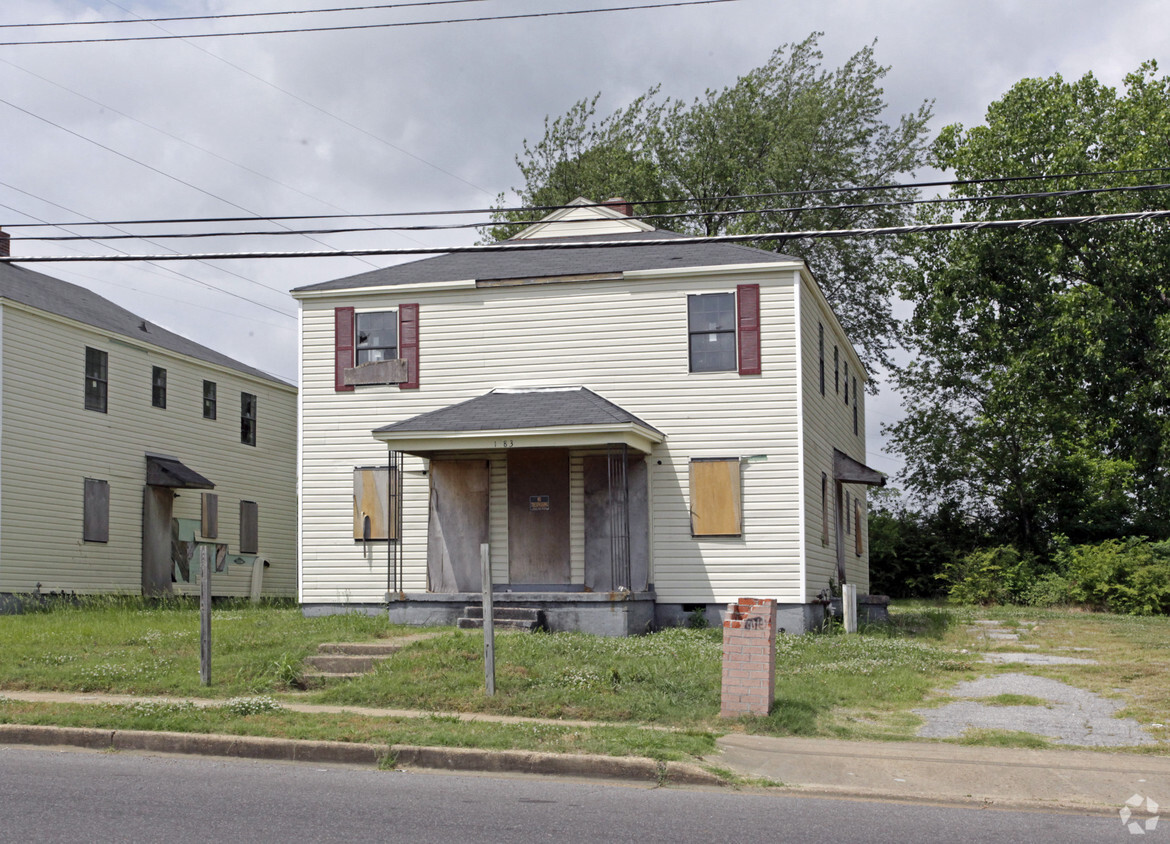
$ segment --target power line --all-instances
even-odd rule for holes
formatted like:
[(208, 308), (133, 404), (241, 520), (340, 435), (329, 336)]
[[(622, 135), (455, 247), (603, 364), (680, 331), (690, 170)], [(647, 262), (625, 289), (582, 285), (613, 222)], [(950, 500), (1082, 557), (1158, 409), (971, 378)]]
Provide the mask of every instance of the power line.
[(159, 35), (153, 36), (129, 36), (102, 38), (0, 42), (0, 46), (35, 46), (175, 40), (183, 39), (232, 37), (245, 36), (349, 31), (464, 23), (474, 23), (571, 16), (716, 4), (734, 2), (740, 0), (676, 0), (645, 5), (606, 7), (608, 8), (523, 13), (503, 15), (393, 22), (372, 24), (361, 24), (270, 30)]
[[(964, 197), (937, 197), (876, 203), (860, 203), (729, 210), (718, 212), (720, 216), (730, 217), (757, 214), (773, 214), (824, 211), (877, 209), (918, 205), (975, 203), (1029, 199), (1064, 198), (1105, 193), (1128, 193), (1170, 189), (1170, 183), (1164, 183), (1014, 194), (1005, 194)], [(416, 231), (441, 231), (492, 227), (500, 224), (494, 221), (431, 225), (346, 227), (319, 229), (288, 229), (279, 231), (265, 230), (154, 233), (107, 235), (28, 236), (10, 238), (14, 241), (34, 241), (49, 242), (87, 240), (102, 241), (134, 239), (192, 239), (218, 237), (254, 237)], [(658, 219), (678, 219), (710, 216), (710, 212), (688, 212), (660, 215), (644, 215)], [(563, 220), (560, 224), (583, 225), (596, 224), (596, 219)], [(508, 225), (535, 225), (542, 220), (511, 221)]]
[(147, 18), (140, 17), (117, 20), (90, 20), (19, 23), (0, 24), (0, 29), (39, 28), (146, 23), (211, 20), (335, 13), (346, 12), (396, 9), (414, 7), (451, 5), (475, 2), (484, 2), (484, 0), (417, 0), (412, 2), (317, 9), (292, 10), (243, 13), (234, 13)]
[[(645, 206), (772, 198), (786, 196), (811, 196), (840, 193), (858, 193), (1004, 183), (1023, 181), (1047, 181), (1061, 179), (1170, 172), (1170, 167), (1089, 171), (1071, 173), (992, 177), (974, 179), (848, 186), (694, 198), (681, 198), (643, 201), (622, 200), (630, 205)], [(364, 218), (371, 219), (398, 217), (452, 216), (516, 212), (549, 212), (579, 208), (613, 207), (613, 201), (565, 205), (546, 205), (436, 210), (305, 215), (276, 215), (241, 217), (146, 218), (97, 222), (83, 221), (43, 224), (47, 226), (144, 225), (250, 222), (265, 222)], [(5, 223), (8, 228), (39, 227), (35, 224)], [(528, 221), (512, 222), (501, 220), (491, 225), (526, 225)], [(650, 213), (639, 216), (659, 219), (670, 216)], [(805, 210), (824, 209), (834, 206), (811, 206)], [(732, 211), (703, 212), (727, 214)], [(923, 203), (929, 200), (912, 200)]]
[(1080, 225), (1116, 222), (1135, 222), (1170, 218), (1170, 210), (1160, 210), (1079, 216), (975, 221), (850, 229), (788, 231), (733, 235), (616, 241), (544, 242), (515, 242), (432, 248), (385, 248), (350, 250), (284, 252), (245, 252), (145, 255), (63, 256), (0, 257), (0, 262), (9, 263), (39, 262), (138, 261), (257, 259), (371, 256), (409, 256), (445, 254), (595, 249), (616, 249), (720, 243), (737, 243), (818, 238), (870, 237), (952, 231), (974, 231), (986, 229), (1016, 229), (1068, 225)]

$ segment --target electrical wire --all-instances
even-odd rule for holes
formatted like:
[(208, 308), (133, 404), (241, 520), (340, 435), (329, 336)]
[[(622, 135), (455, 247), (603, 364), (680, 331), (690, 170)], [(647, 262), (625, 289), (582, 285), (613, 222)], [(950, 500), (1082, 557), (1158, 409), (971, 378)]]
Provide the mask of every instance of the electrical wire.
[[(694, 198), (681, 198), (643, 201), (622, 200), (630, 205), (643, 206), (773, 198), (787, 196), (813, 196), (838, 193), (857, 193), (1006, 183), (1022, 181), (1047, 181), (1061, 179), (1170, 172), (1170, 167), (1090, 171), (1067, 173), (992, 177), (973, 179), (849, 186)], [(561, 210), (612, 207), (615, 203), (610, 201), (565, 205), (547, 205), (412, 211), (347, 213), (343, 214), (165, 218), (146, 218), (92, 222), (82, 221), (43, 224), (47, 226), (155, 225), (245, 222), (265, 222), (336, 219), (447, 216), (519, 212), (552, 212)], [(7, 228), (34, 227), (40, 224), (6, 223)], [(491, 225), (524, 225), (503, 220)], [(650, 213), (642, 216), (658, 219), (668, 216)], [(832, 206), (809, 206), (824, 209)]]
[[(987, 195), (968, 197), (937, 197), (876, 203), (861, 203), (730, 210), (715, 212), (690, 212), (647, 216), (657, 219), (680, 219), (713, 216), (735, 217), (756, 214), (774, 214), (845, 210), (877, 210), (885, 208), (919, 205), (979, 203), (1028, 199), (1062, 198), (1107, 193), (1129, 193), (1170, 189), (1170, 183), (1163, 183), (1013, 194)], [(218, 237), (247, 237), (327, 235), (355, 233), (418, 231), (439, 231), (488, 228), (502, 224), (497, 221), (433, 225), (345, 227), (320, 229), (288, 229), (279, 231), (263, 230), (96, 235), (34, 236), (12, 237), (11, 241), (38, 241), (45, 242), (87, 240), (102, 241), (133, 239), (192, 239)], [(526, 226), (539, 224), (541, 219), (508, 221), (507, 226)], [(559, 224), (582, 225), (596, 224), (596, 219), (562, 220)], [(643, 219), (636, 216), (627, 219)]]
[(407, 2), (386, 4), (297, 10), (177, 16), (152, 18), (131, 18), (116, 20), (97, 20), (65, 21), (0, 24), (0, 29), (38, 28), (172, 22), (301, 15), (396, 9), (414, 7), (455, 5), (476, 2), (485, 2), (485, 0), (415, 0), (415, 2)]
[(287, 252), (243, 252), (143, 255), (67, 256), (18, 256), (0, 257), (0, 262), (11, 263), (37, 262), (138, 261), (257, 259), (371, 256), (400, 256), (591, 249), (618, 249), (662, 246), (666, 247), (718, 243), (739, 243), (823, 238), (868, 237), (953, 231), (977, 231), (985, 229), (1018, 229), (1054, 226), (1146, 221), (1170, 218), (1170, 210), (1159, 209), (1136, 212), (1060, 217), (973, 221), (849, 229), (787, 231), (701, 237), (680, 237), (668, 239), (533, 242), (532, 241), (431, 248), (384, 248), (345, 250)]
[(517, 14), (378, 23), (298, 28), (289, 29), (157, 35), (147, 36), (127, 36), (103, 38), (21, 41), (0, 42), (0, 47), (25, 46), (39, 46), (175, 40), (303, 33), (313, 33), (427, 26), (431, 25), (485, 22), (586, 15), (606, 13), (669, 8), (739, 2), (739, 0), (674, 0), (674, 2), (665, 2), (643, 5), (620, 6), (592, 9), (534, 12)]

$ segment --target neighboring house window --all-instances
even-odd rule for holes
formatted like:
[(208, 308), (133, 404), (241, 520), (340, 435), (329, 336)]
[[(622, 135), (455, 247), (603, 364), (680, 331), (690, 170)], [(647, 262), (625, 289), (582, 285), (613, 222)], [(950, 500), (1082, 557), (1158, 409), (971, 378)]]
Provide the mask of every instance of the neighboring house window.
[(258, 554), (258, 504), (253, 501), (241, 501), (239, 525), (240, 530), (239, 549), (239, 554)]
[(255, 394), (241, 393), (241, 443), (256, 446), (257, 408), (257, 400)]
[(354, 514), (353, 535), (354, 541), (382, 541), (399, 538), (397, 518), (391, 507), (392, 493), (396, 494), (399, 478), (392, 477), (389, 467), (358, 467), (353, 470), (353, 502)]
[(737, 367), (736, 337), (735, 293), (713, 293), (688, 296), (688, 324), (690, 372), (734, 371)]
[(167, 373), (166, 369), (157, 366), (152, 368), (152, 406), (165, 409), (167, 400)]
[(819, 368), (819, 388), (821, 395), (825, 395), (825, 361), (823, 324), (818, 323), (818, 346)]
[(828, 497), (828, 478), (826, 473), (822, 472), (821, 477), (821, 505), (822, 527), (822, 545), (828, 545), (829, 541)]
[(839, 377), (840, 373), (839, 368), (839, 347), (835, 345), (834, 348), (834, 373), (835, 393), (840, 394), (840, 384)]
[(396, 311), (386, 311), (356, 314), (356, 365), (372, 362), (397, 359), (398, 355), (398, 315)]
[(83, 526), (83, 541), (106, 543), (109, 539), (109, 481), (86, 478), (84, 482)]
[(201, 496), (201, 535), (206, 538), (218, 538), (218, 494), (204, 492)]
[(213, 420), (217, 418), (217, 387), (215, 382), (203, 380), (203, 416), (204, 418)]
[(108, 354), (104, 351), (86, 347), (85, 397), (84, 409), (107, 413), (108, 383)]
[(690, 464), (690, 498), (692, 536), (738, 536), (742, 534), (742, 495), (739, 458), (716, 458), (712, 459), (693, 459)]
[(844, 364), (844, 402), (847, 406), (849, 403), (849, 365), (847, 360)]
[(742, 375), (758, 375), (762, 373), (762, 359), (760, 313), (760, 293), (758, 284), (737, 285), (735, 293), (692, 294), (688, 296), (688, 340), (689, 368), (691, 372), (737, 372)]
[(853, 390), (854, 398), (852, 412), (853, 410), (853, 432), (855, 436), (859, 436), (858, 411), (858, 401), (857, 382), (855, 377), (853, 380)]

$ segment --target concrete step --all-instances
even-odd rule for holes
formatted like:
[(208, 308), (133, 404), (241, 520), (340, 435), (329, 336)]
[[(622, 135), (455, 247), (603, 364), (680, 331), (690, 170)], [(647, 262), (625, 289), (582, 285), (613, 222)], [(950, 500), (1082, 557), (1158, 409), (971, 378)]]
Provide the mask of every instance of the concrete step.
[(318, 654), (323, 655), (331, 654), (346, 655), (389, 656), (401, 650), (405, 643), (399, 640), (382, 640), (384, 641), (345, 643), (323, 643), (318, 645)]
[(304, 664), (317, 672), (340, 674), (358, 674), (371, 671), (379, 661), (385, 659), (389, 655), (333, 654), (321, 654), (304, 658)]
[(302, 689), (319, 688), (330, 683), (343, 681), (365, 676), (364, 672), (356, 673), (327, 673), (323, 672), (307, 671), (302, 674), (297, 686)]
[[(494, 626), (495, 631), (523, 631), (530, 632), (543, 628), (539, 622), (528, 620), (505, 620), (495, 619)], [(457, 628), (462, 629), (483, 629), (484, 623), (483, 618), (472, 618), (462, 617), (457, 620)]]
[[(493, 619), (498, 623), (502, 621), (528, 621), (539, 623), (543, 621), (543, 611), (537, 608), (505, 606), (493, 606)], [(483, 605), (465, 606), (463, 617), (471, 619), (483, 619)]]

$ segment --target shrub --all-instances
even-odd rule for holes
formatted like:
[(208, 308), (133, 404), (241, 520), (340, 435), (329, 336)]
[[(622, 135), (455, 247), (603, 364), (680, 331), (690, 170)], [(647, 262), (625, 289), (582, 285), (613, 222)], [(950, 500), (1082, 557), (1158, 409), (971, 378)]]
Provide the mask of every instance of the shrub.
[(1170, 543), (1151, 544), (1144, 538), (1132, 537), (1121, 540), (1108, 540), (1098, 544), (1069, 546), (1058, 549), (1055, 561), (1070, 582), (1070, 595), (1073, 600), (1099, 609), (1134, 615), (1170, 614)]
[(1010, 546), (997, 546), (967, 553), (945, 564), (939, 577), (948, 584), (948, 594), (951, 600), (961, 603), (982, 605), (1019, 603), (1034, 579), (1033, 559)]

